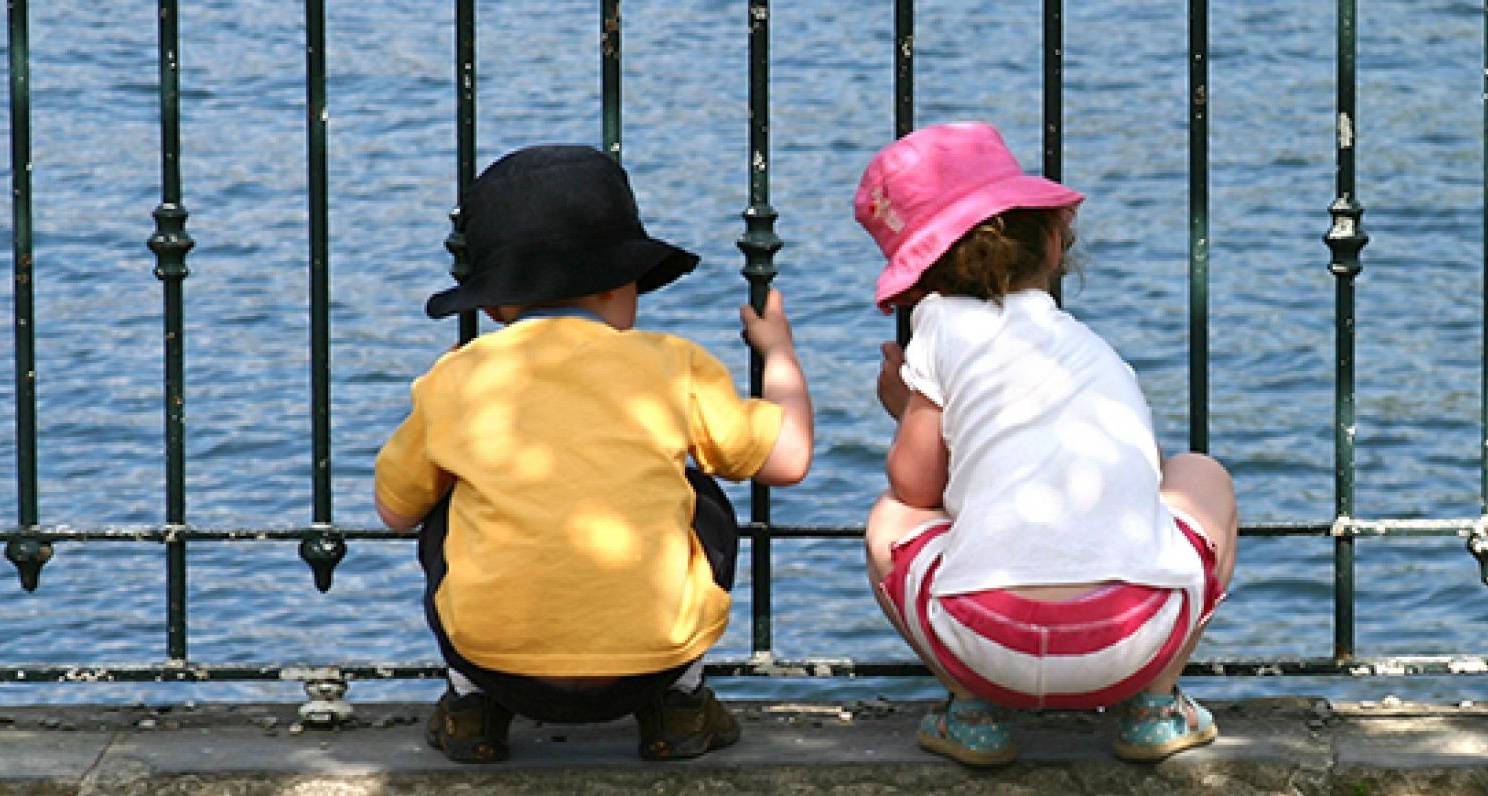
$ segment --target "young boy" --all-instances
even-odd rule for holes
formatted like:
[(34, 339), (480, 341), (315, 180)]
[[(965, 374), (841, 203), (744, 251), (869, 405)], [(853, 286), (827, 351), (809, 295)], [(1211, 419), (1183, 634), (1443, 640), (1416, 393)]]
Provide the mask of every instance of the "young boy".
[(763, 315), (741, 306), (744, 335), (765, 361), (763, 399), (740, 399), (726, 367), (697, 344), (673, 335), (633, 330), (639, 294), (662, 287), (696, 267), (697, 256), (645, 234), (625, 172), (593, 147), (538, 146), (511, 153), (492, 164), (465, 193), (460, 212), (472, 272), (460, 285), (432, 296), (425, 309), (435, 319), (478, 308), (504, 326), (442, 356), (412, 387), (413, 409), (377, 456), (375, 490), (378, 513), (391, 529), (420, 528), (420, 557), (426, 573), (425, 614), (449, 666), (449, 687), (435, 707), (425, 738), (453, 761), (484, 762), (506, 759), (508, 726), (514, 714), (551, 722), (595, 722), (635, 714), (640, 726), (640, 756), (649, 760), (693, 757), (737, 741), (739, 724), (702, 683), (702, 655), (724, 633), (739, 533), (729, 500), (708, 474), (775, 485), (797, 484), (810, 468), (813, 436), (812, 410), (779, 292), (771, 290)]

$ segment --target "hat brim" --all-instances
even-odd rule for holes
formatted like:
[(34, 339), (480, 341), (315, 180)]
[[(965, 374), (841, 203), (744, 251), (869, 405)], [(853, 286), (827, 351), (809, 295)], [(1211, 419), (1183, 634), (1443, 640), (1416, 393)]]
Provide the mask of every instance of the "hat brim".
[[(700, 258), (691, 252), (661, 240), (649, 237), (638, 237), (615, 242), (604, 248), (548, 248), (536, 253), (498, 253), (490, 262), (480, 264), (472, 275), (459, 285), (434, 294), (426, 303), (426, 315), (435, 319), (482, 308), (508, 305), (527, 306), (581, 297), (635, 283), (640, 294), (661, 288), (695, 269)], [(603, 274), (604, 279), (580, 283), (565, 278), (570, 273)], [(550, 264), (547, 268), (516, 267), (517, 261), (535, 258)]]
[(1017, 175), (984, 185), (952, 201), (935, 213), (935, 221), (909, 234), (900, 244), (878, 278), (875, 293), (875, 302), (884, 313), (891, 310), (891, 300), (915, 285), (921, 276), (958, 240), (983, 220), (1010, 210), (1021, 209), (1052, 209), (1077, 207), (1084, 199), (1084, 195), (1053, 181), (1034, 175)]

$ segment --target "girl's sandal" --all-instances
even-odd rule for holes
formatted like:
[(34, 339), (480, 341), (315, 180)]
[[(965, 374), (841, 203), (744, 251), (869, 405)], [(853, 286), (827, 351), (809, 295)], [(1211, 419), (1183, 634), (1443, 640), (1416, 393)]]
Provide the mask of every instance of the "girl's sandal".
[(918, 744), (926, 750), (949, 757), (961, 763), (972, 766), (992, 766), (1006, 764), (1015, 759), (1017, 751), (1007, 726), (994, 718), (995, 707), (990, 703), (974, 698), (964, 698), (951, 696), (945, 704), (934, 709), (921, 720), (917, 736)]
[(1212, 742), (1218, 735), (1218, 729), (1210, 712), (1175, 687), (1171, 695), (1155, 695), (1142, 691), (1119, 705), (1120, 717), (1114, 751), (1117, 757), (1128, 761), (1149, 762), (1160, 760), (1180, 751)]

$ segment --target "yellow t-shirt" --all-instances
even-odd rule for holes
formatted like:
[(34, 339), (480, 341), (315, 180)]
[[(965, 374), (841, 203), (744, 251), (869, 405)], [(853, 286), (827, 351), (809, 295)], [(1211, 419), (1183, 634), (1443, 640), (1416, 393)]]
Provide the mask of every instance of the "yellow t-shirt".
[(731, 597), (715, 584), (705, 555), (690, 530), (695, 500), (683, 474), (689, 454), (703, 471), (733, 480), (748, 479), (763, 465), (780, 431), (781, 409), (772, 402), (739, 398), (727, 368), (699, 345), (673, 335), (618, 329), (583, 317), (545, 317), (522, 320), (446, 354), (412, 386), (413, 410), (380, 451), (376, 463), (376, 493), (387, 508), (403, 516), (422, 517), (453, 487), (445, 554), (449, 569), (434, 599), (441, 621), (454, 647), (471, 662), (496, 671), (540, 676), (615, 676), (659, 671), (697, 658), (723, 634)]

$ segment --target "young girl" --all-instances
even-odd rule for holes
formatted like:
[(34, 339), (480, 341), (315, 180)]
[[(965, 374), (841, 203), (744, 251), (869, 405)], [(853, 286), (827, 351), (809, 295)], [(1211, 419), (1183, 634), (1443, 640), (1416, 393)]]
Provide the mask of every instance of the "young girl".
[(888, 258), (874, 297), (882, 310), (912, 306), (912, 339), (906, 349), (885, 343), (878, 397), (899, 426), (886, 462), (890, 488), (871, 509), (866, 534), (869, 577), (885, 613), (952, 695), (920, 723), (919, 744), (969, 765), (1011, 762), (1017, 751), (992, 707), (1074, 709), (1120, 705), (1116, 754), (1124, 759), (1153, 760), (1214, 740), (1218, 731), (1210, 713), (1177, 689), (1177, 681), (1232, 573), (1238, 520), (1232, 482), (1223, 467), (1207, 456), (1187, 452), (1163, 462), (1135, 373), (1099, 336), (1058, 307), (1049, 291), (1064, 270), (1080, 193), (1022, 171), (995, 127), (964, 122), (925, 128), (886, 146), (866, 168), (855, 198), (855, 214)]

